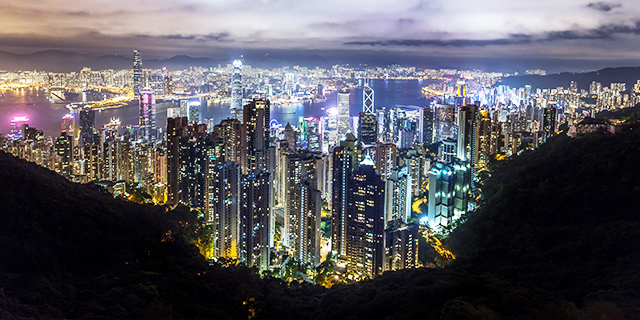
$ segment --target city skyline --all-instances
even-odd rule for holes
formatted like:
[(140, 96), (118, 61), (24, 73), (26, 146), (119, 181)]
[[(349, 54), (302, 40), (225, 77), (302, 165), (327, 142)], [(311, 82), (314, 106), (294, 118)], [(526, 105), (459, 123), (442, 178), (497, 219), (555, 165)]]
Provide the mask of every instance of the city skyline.
[(103, 5), (96, 1), (70, 4), (63, 0), (49, 2), (31, 2), (22, 6), (6, 5), (1, 15), (0, 50), (20, 54), (52, 49), (77, 52), (95, 56), (114, 54), (129, 56), (132, 48), (139, 48), (150, 59), (162, 59), (181, 54), (227, 60), (243, 55), (273, 62), (283, 60), (316, 57), (318, 61), (349, 60), (357, 56), (364, 57), (363, 63), (402, 63), (447, 64), (442, 59), (455, 66), (474, 65), (481, 67), (543, 63), (539, 67), (561, 71), (590, 70), (606, 66), (637, 65), (640, 33), (639, 6), (631, 1), (601, 2), (580, 1), (515, 3), (502, 1), (486, 1), (482, 3), (423, 1), (402, 1), (382, 6), (370, 1), (332, 2), (327, 3), (270, 1), (233, 3), (229, 2), (157, 2), (135, 6), (122, 1), (111, 1)]

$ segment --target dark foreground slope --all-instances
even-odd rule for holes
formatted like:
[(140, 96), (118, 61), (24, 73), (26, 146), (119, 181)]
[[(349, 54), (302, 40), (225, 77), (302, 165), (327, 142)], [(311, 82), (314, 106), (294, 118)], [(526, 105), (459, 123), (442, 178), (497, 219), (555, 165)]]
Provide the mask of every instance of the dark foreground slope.
[(384, 274), (372, 281), (332, 289), (323, 300), (318, 318), (325, 319), (343, 318), (434, 319), (636, 319), (640, 317), (640, 126), (617, 136), (593, 135), (575, 139), (562, 136), (553, 139), (539, 149), (502, 163), (485, 185), (486, 204), (448, 238), (447, 244), (459, 258), (447, 268), (437, 270), (421, 269)]
[[(113, 198), (96, 188), (71, 183), (50, 171), (0, 152), (0, 319), (23, 318), (60, 318), (155, 319), (180, 318), (246, 319), (252, 308), (286, 315), (282, 308), (300, 305), (295, 296), (313, 296), (320, 288), (308, 286), (287, 287), (276, 279), (260, 280), (251, 269), (241, 267), (225, 268), (217, 265), (209, 266), (195, 247), (189, 244), (189, 236), (194, 233), (195, 219), (187, 210), (166, 211), (162, 207), (143, 206)], [(273, 306), (265, 307), (264, 296), (272, 293)]]

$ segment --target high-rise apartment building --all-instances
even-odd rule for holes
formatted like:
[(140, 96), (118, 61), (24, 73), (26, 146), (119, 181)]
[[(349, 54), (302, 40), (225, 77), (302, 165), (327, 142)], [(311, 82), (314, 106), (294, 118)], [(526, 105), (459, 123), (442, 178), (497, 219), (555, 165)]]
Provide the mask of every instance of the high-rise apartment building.
[(367, 157), (351, 174), (347, 188), (348, 198), (346, 221), (346, 259), (348, 263), (348, 268), (352, 268), (355, 272), (365, 276), (372, 277), (383, 272), (384, 246), (384, 218), (385, 184), (374, 170), (373, 161)]

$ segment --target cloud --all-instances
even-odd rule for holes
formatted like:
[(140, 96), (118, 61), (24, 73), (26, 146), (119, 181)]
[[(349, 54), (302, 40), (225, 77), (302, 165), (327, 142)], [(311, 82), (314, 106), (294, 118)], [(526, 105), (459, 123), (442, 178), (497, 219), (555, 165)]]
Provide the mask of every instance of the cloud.
[(502, 46), (504, 45), (523, 44), (532, 42), (532, 38), (528, 35), (514, 34), (507, 38), (480, 40), (463, 39), (447, 40), (414, 40), (410, 39), (396, 40), (372, 41), (352, 41), (343, 43), (347, 45), (384, 46), (403, 46), (418, 47), (425, 46), (448, 47), (478, 47), (494, 45)]
[(358, 41), (348, 41), (343, 44), (350, 46), (358, 45), (363, 46), (384, 46), (429, 47), (471, 47), (500, 46), (519, 45), (553, 41), (570, 40), (613, 40), (615, 35), (620, 34), (629, 34), (640, 35), (640, 20), (633, 25), (604, 25), (594, 29), (553, 31), (536, 35), (520, 34), (512, 34), (505, 38), (487, 39), (483, 40), (467, 39), (440, 40), (434, 39), (417, 39)]
[(619, 3), (599, 2), (595, 2), (593, 3), (588, 3), (587, 7), (595, 10), (604, 12), (608, 12), (614, 9), (614, 8), (618, 8), (622, 6), (623, 5)]

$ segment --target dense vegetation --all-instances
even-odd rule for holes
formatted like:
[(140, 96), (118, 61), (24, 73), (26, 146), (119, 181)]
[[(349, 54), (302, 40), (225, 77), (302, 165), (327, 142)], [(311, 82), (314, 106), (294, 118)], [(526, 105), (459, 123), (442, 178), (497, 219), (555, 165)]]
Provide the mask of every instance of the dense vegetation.
[(250, 268), (210, 265), (191, 244), (198, 228), (197, 217), (184, 208), (168, 211), (164, 208), (137, 204), (113, 198), (97, 187), (73, 184), (47, 170), (0, 152), (0, 318), (126, 318), (159, 319), (165, 318), (258, 319), (406, 319), (413, 318), (472, 319), (516, 318), (525, 319), (607, 319), (640, 318), (640, 277), (636, 274), (640, 263), (640, 166), (640, 126), (616, 136), (596, 134), (574, 139), (558, 136), (537, 150), (501, 163), (484, 184), (485, 203), (481, 209), (469, 215), (468, 221), (453, 232), (446, 242), (459, 259), (445, 268), (426, 268), (386, 273), (373, 280), (350, 285), (337, 285), (329, 289), (305, 283), (286, 284), (275, 278), (261, 278)]

